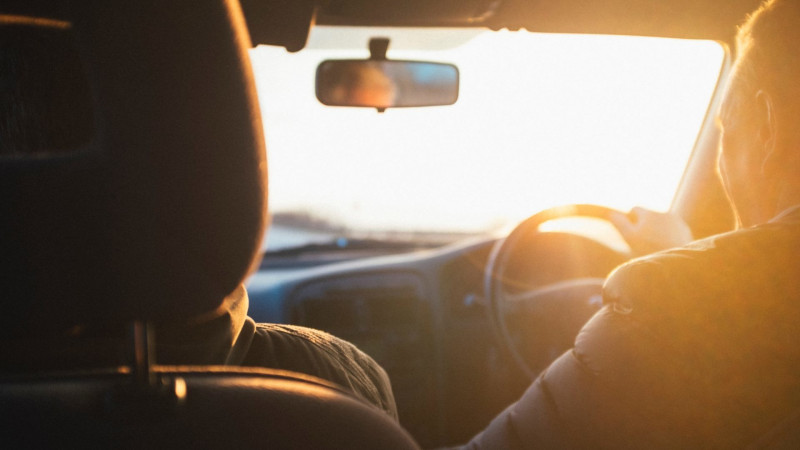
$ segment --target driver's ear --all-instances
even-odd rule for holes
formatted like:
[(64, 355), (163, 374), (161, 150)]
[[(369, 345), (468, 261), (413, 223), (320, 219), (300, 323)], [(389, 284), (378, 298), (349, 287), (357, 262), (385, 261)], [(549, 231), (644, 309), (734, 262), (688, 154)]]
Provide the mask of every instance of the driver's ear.
[(768, 176), (776, 175), (775, 171), (780, 169), (786, 163), (783, 152), (778, 143), (778, 127), (776, 113), (776, 109), (770, 94), (763, 90), (759, 90), (755, 95), (754, 112), (751, 116), (752, 120), (756, 121), (754, 129), (757, 131), (756, 140), (761, 158), (761, 173)]

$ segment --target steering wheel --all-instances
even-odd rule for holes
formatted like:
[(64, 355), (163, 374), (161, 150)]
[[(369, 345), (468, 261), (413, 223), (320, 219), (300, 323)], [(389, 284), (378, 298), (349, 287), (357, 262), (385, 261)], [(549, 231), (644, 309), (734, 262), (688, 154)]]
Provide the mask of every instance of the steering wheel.
[[(570, 247), (571, 251), (559, 252), (559, 257), (565, 256), (570, 259), (595, 258), (600, 254), (609, 255), (609, 264), (599, 264), (598, 268), (610, 265), (606, 271), (630, 258), (630, 253), (612, 249), (606, 244), (571, 234), (561, 233), (560, 238), (569, 236), (569, 240), (558, 240), (559, 233), (541, 233), (540, 226), (550, 220), (574, 217), (586, 217), (608, 221), (614, 209), (596, 205), (575, 204), (550, 208), (537, 213), (522, 222), (506, 237), (495, 244), (486, 267), (484, 285), (489, 317), (495, 335), (500, 346), (529, 378), (534, 379), (540, 370), (561, 353), (571, 347), (575, 336), (582, 326), (601, 306), (601, 293), (602, 285), (608, 272), (596, 273), (591, 276), (557, 275), (565, 279), (548, 280), (543, 284), (532, 284), (519, 276), (520, 255), (533, 238), (544, 238), (552, 241), (550, 246), (559, 245)], [(507, 323), (513, 320), (524, 322), (518, 325), (519, 331), (512, 333)], [(526, 335), (527, 341), (519, 336), (537, 332), (536, 327), (549, 329), (531, 337)], [(554, 342), (541, 342), (549, 339)], [(531, 352), (538, 353), (535, 357)]]

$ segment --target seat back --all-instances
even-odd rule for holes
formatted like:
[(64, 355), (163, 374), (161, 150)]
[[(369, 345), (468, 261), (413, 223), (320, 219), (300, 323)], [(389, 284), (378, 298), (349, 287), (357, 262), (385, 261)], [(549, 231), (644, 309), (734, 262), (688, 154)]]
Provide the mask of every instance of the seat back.
[(172, 367), (155, 371), (163, 380), (180, 380), (183, 398), (172, 398), (143, 395), (130, 389), (128, 374), (116, 372), (93, 372), (8, 381), (0, 384), (0, 415), (5, 418), (0, 433), (3, 448), (160, 448), (385, 449), (415, 449), (414, 441), (386, 415), (350, 397), (335, 387), (318, 380), (292, 373), (259, 369), (206, 368), (202, 370)]

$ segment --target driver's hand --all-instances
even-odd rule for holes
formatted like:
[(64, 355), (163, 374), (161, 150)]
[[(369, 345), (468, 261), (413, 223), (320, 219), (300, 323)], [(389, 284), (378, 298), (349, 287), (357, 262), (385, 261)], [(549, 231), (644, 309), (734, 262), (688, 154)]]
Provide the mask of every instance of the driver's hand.
[(655, 212), (641, 207), (635, 207), (628, 214), (614, 213), (608, 218), (619, 231), (630, 247), (635, 256), (640, 256), (683, 245), (692, 241), (693, 236), (688, 224), (675, 214)]

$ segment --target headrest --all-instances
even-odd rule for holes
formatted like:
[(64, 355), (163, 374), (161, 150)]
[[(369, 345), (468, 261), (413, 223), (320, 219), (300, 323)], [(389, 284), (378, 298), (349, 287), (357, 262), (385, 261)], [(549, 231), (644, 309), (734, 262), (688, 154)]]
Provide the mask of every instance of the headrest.
[(179, 320), (215, 311), (254, 266), (265, 224), (266, 194), (266, 165), (261, 122), (247, 52), (249, 40), (238, 2), (221, 0), (178, 2), (102, 1), (73, 2), (68, 9), (56, 1), (60, 11), (32, 16), (0, 6), (0, 297), (0, 328), (4, 336), (67, 329), (91, 323), (120, 323), (132, 320)]

